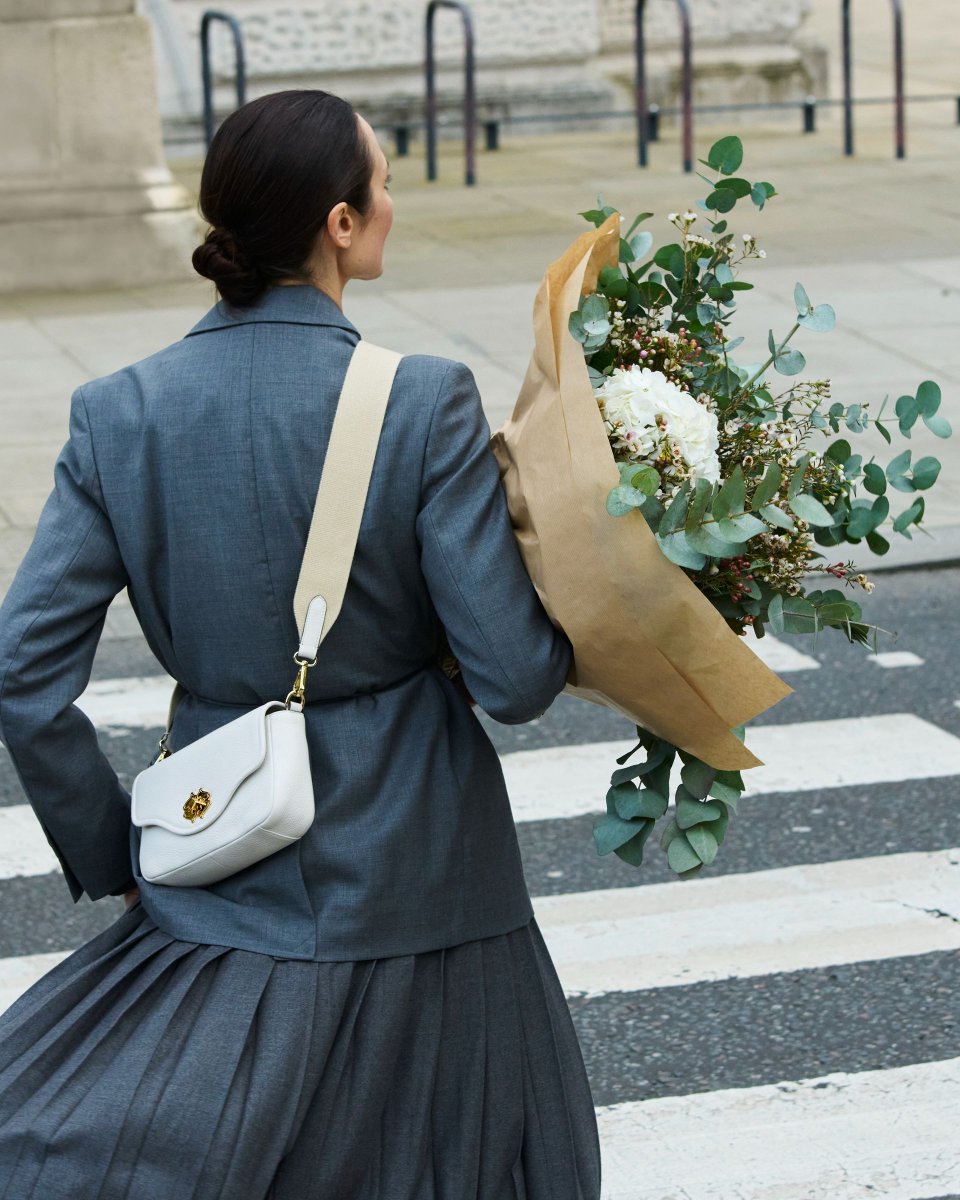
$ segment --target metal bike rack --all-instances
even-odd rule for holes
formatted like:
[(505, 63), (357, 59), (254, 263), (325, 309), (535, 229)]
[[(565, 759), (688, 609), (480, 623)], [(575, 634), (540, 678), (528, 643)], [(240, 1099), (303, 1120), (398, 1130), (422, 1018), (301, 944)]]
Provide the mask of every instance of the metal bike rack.
[(210, 50), (210, 29), (214, 22), (222, 22), (230, 28), (233, 37), (235, 56), (235, 79), (237, 108), (246, 103), (246, 71), (243, 32), (238, 20), (230, 14), (214, 10), (208, 10), (203, 13), (200, 27), (201, 61), (203, 88), (203, 111), (205, 142), (208, 149), (214, 134), (213, 83)]
[(469, 5), (451, 0), (430, 0), (426, 10), (425, 24), (426, 144), (427, 166), (427, 181), (434, 181), (437, 177), (437, 115), (434, 40), (434, 20), (437, 9), (443, 7), (458, 11), (462, 18), (465, 42), (465, 79), (464, 102), (465, 152), (465, 185), (472, 186), (476, 183), (475, 162), (476, 108), (473, 22)]
[[(891, 0), (894, 30), (894, 93), (895, 115), (895, 153), (898, 160), (906, 157), (903, 15), (901, 0)], [(852, 92), (852, 41), (850, 11), (851, 0), (842, 0), (843, 75), (844, 129), (844, 154), (851, 157), (854, 153), (853, 97)]]
[[(644, 24), (647, 0), (637, 0), (635, 11), (635, 51), (636, 55), (635, 98), (638, 150), (638, 166), (645, 167), (648, 163), (648, 144), (651, 139), (650, 109), (647, 99)], [(688, 173), (693, 171), (692, 39), (690, 12), (688, 0), (676, 0), (681, 26), (682, 48), (683, 170)]]

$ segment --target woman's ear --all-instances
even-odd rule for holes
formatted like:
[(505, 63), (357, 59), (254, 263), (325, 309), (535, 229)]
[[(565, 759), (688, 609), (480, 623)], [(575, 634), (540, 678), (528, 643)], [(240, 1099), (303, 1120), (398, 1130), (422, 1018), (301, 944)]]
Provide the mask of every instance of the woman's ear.
[(348, 248), (351, 244), (354, 223), (349, 211), (349, 207), (344, 201), (334, 207), (327, 216), (326, 228), (331, 240), (336, 247), (344, 249)]

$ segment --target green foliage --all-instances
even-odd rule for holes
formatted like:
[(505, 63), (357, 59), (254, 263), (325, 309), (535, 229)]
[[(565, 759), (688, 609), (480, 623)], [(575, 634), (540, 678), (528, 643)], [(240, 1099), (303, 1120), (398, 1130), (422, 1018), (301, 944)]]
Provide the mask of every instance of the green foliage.
[[(617, 760), (621, 764), (643, 748), (646, 758), (633, 766), (614, 771), (606, 799), (606, 813), (596, 817), (592, 829), (598, 855), (613, 853), (633, 866), (641, 866), (644, 846), (658, 820), (668, 815), (671, 772), (678, 756), (681, 762), (680, 779), (674, 794), (674, 813), (663, 823), (659, 843), (672, 870), (682, 878), (692, 876), (714, 860), (725, 835), (730, 816), (745, 786), (739, 772), (721, 771), (638, 726), (639, 743)], [(743, 728), (733, 731), (742, 738)]]
[(735, 135), (725, 137), (714, 143), (710, 149), (706, 160), (701, 160), (703, 164), (720, 173), (729, 176), (738, 170), (743, 160), (743, 147), (741, 139)]
[[(673, 374), (692, 395), (708, 394), (728, 439), (720, 485), (689, 478), (678, 487), (666, 458), (645, 463), (618, 462), (619, 480), (606, 499), (608, 513), (637, 522), (638, 512), (666, 557), (691, 578), (738, 633), (751, 623), (757, 635), (809, 635), (836, 628), (851, 642), (867, 644), (871, 633), (852, 588), (871, 586), (854, 564), (816, 553), (813, 547), (866, 546), (878, 556), (889, 552), (892, 533), (909, 539), (925, 518), (926, 496), (940, 479), (941, 460), (893, 445), (897, 436), (909, 440), (919, 422), (938, 438), (952, 436), (936, 382), (924, 380), (914, 393), (878, 406), (829, 399), (829, 382), (797, 378), (807, 369), (806, 354), (794, 343), (835, 328), (837, 317), (830, 303), (814, 303), (800, 281), (794, 287), (795, 318), (786, 333), (769, 330), (764, 360), (741, 364), (733, 354), (744, 340), (730, 336), (740, 293), (753, 285), (740, 277), (747, 260), (761, 254), (750, 236), (740, 243), (731, 229), (738, 203), (754, 214), (778, 193), (772, 184), (743, 175), (743, 145), (737, 136), (716, 140), (702, 163), (707, 191), (694, 205), (712, 236), (705, 242), (690, 216), (677, 217), (663, 246), (642, 226), (653, 214), (640, 212), (619, 240), (619, 262), (601, 270), (594, 295), (585, 296), (569, 318), (570, 333), (583, 347), (591, 384), (597, 388), (618, 365), (638, 361), (632, 340), (610, 337), (623, 318), (640, 337), (652, 328), (693, 341), (698, 353), (673, 361)], [(639, 742), (612, 774), (606, 811), (593, 828), (599, 854), (612, 852), (638, 867), (653, 826), (662, 820), (660, 844), (672, 869), (684, 879), (713, 861), (744, 785), (738, 773), (716, 771), (641, 729)], [(889, 456), (857, 452), (857, 437), (874, 429), (890, 449)], [(597, 206), (580, 214), (597, 228), (617, 212), (597, 196)], [(671, 767), (679, 754), (682, 765), (674, 813), (668, 813)], [(831, 586), (816, 590), (809, 581), (811, 571), (829, 572)], [(768, 569), (792, 556), (793, 581)], [(638, 762), (628, 761), (642, 748), (646, 755)]]

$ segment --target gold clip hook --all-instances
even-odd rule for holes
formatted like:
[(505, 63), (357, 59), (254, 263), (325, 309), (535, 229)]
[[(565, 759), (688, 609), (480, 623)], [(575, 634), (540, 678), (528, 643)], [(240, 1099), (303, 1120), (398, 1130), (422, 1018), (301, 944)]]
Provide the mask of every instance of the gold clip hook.
[(296, 653), (293, 660), (298, 663), (298, 672), (292, 688), (285, 699), (285, 707), (289, 709), (292, 700), (298, 700), (301, 710), (305, 703), (305, 692), (306, 678), (308, 669), (316, 663), (316, 658), (309, 660), (301, 660)]

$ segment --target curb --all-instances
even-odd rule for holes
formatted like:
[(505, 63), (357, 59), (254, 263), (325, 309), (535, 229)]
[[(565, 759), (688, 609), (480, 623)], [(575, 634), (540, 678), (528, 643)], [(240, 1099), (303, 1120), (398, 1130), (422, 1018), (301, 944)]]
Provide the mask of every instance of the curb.
[[(849, 547), (855, 560), (867, 574), (900, 572), (909, 570), (932, 569), (944, 569), (960, 566), (960, 525), (933, 527), (928, 536), (921, 531), (915, 531), (912, 540), (897, 538), (886, 555), (878, 556), (869, 551), (865, 545), (862, 555), (857, 553), (858, 547)], [(838, 546), (833, 549), (840, 551), (844, 548)]]

